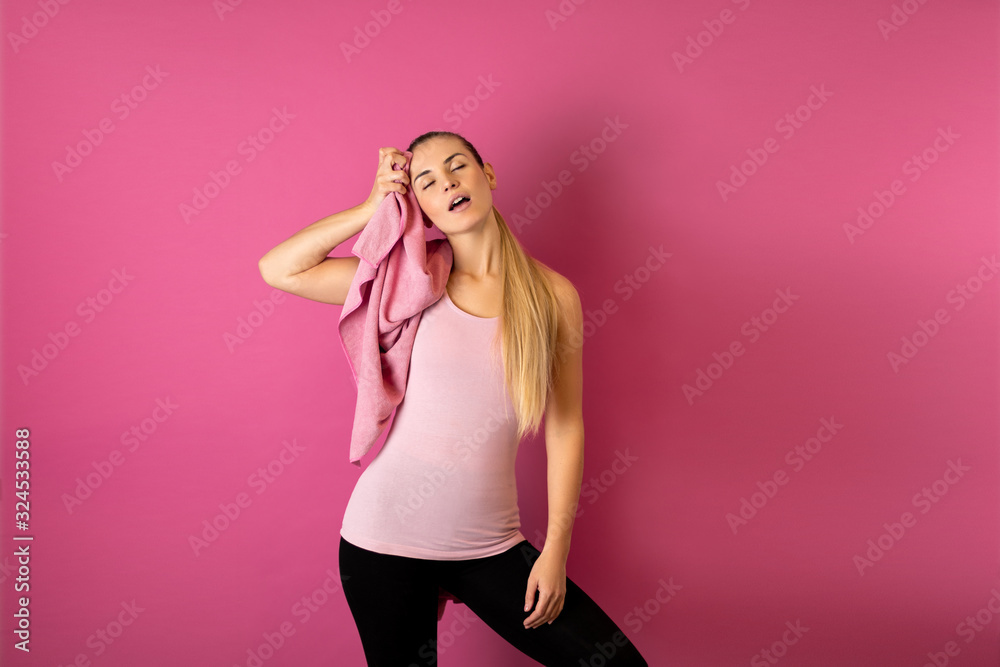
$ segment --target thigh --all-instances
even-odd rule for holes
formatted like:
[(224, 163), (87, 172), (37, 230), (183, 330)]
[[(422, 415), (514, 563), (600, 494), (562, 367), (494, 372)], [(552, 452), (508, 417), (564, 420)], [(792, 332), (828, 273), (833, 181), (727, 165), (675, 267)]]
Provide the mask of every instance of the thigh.
[(431, 665), (436, 664), (436, 647), (438, 587), (430, 561), (377, 553), (355, 546), (341, 537), (339, 552), (339, 564), (343, 590), (360, 634), (368, 666), (403, 667)]
[(563, 610), (553, 623), (526, 630), (522, 623), (533, 611), (523, 612), (525, 594), (530, 571), (540, 552), (526, 540), (501, 554), (485, 558), (463, 561), (443, 571), (441, 586), (453, 593), (490, 627), (520, 651), (549, 667), (603, 665), (610, 667), (644, 667), (648, 664), (612, 619), (577, 585), (567, 576), (567, 590)]

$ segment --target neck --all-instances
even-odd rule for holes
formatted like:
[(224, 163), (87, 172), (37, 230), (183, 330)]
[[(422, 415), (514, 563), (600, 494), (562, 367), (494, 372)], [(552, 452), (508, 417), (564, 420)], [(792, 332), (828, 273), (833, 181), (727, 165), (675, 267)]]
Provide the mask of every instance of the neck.
[(453, 250), (453, 263), (451, 273), (478, 279), (499, 278), (501, 266), (501, 253), (499, 224), (496, 219), (495, 213), (492, 208), (487, 216), (472, 228), (458, 233), (445, 234)]

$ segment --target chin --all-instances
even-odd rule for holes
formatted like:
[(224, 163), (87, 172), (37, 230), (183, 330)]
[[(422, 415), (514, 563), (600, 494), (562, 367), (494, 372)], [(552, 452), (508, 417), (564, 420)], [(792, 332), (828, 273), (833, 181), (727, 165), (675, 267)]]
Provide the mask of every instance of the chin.
[(433, 225), (446, 234), (453, 233), (458, 233), (474, 229), (485, 222), (488, 216), (490, 209), (485, 212), (477, 212), (470, 208), (460, 216), (454, 216), (449, 212), (444, 213), (446, 224), (442, 225), (437, 221), (432, 219)]

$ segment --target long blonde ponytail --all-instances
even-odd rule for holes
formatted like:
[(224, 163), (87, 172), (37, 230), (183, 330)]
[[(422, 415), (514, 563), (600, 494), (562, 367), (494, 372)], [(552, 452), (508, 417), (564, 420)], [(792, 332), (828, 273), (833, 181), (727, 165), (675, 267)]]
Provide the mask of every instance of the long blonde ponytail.
[[(493, 342), (493, 352), (502, 362), (506, 386), (516, 413), (518, 425), (518, 440), (528, 433), (535, 434), (539, 428), (553, 382), (558, 338), (558, 300), (551, 284), (543, 269), (549, 268), (527, 254), (509, 228), (500, 212), (494, 206), (493, 211), (496, 217), (501, 243), (503, 282), (503, 303), (500, 326)], [(417, 145), (435, 137), (453, 137), (461, 141), (470, 151), (480, 167), (485, 167), (482, 158), (469, 141), (456, 133), (444, 131), (431, 131), (413, 139), (407, 150), (412, 152)]]

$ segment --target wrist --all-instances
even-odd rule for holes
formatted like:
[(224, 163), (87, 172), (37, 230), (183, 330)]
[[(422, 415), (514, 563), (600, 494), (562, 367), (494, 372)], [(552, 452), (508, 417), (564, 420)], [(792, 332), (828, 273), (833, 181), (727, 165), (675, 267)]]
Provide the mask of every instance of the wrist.
[(557, 557), (564, 561), (567, 560), (570, 547), (569, 539), (560, 538), (553, 538), (547, 537), (542, 549), (541, 554), (550, 554), (555, 557)]

